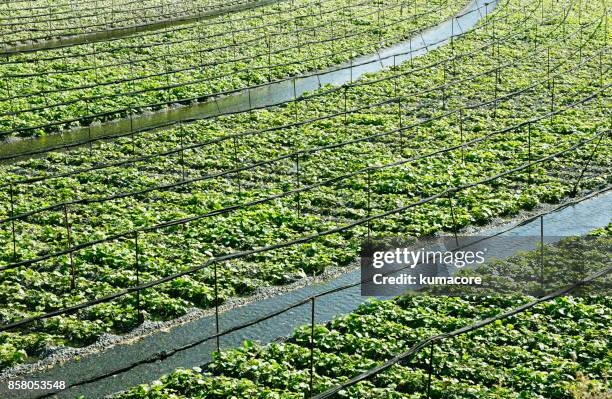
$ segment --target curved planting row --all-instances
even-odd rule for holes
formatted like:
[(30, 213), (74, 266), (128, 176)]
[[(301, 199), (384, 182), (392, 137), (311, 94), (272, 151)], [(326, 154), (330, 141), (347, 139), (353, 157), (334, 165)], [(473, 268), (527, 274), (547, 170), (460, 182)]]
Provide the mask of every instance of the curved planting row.
[[(4, 180), (68, 173), (66, 177), (54, 177), (0, 192), (0, 214), (2, 218), (67, 201), (121, 194), (113, 200), (68, 205), (0, 224), (0, 321), (3, 325), (123, 290), (140, 284), (180, 272), (218, 256), (284, 242), (348, 224), (367, 216), (388, 212), (456, 186), (472, 183), (580, 144), (581, 140), (600, 138), (543, 163), (454, 194), (454, 219), (447, 198), (431, 201), (378, 220), (301, 244), (226, 261), (219, 265), (220, 301), (251, 294), (257, 287), (282, 284), (338, 266), (346, 266), (354, 260), (361, 239), (370, 232), (379, 235), (400, 233), (419, 236), (469, 225), (485, 223), (498, 216), (510, 216), (543, 202), (556, 202), (571, 193), (575, 183), (579, 192), (609, 185), (610, 137), (599, 134), (608, 129), (607, 88), (599, 75), (609, 58), (603, 47), (606, 38), (601, 24), (602, 9), (592, 3), (579, 9), (571, 2), (545, 1), (546, 14), (530, 12), (540, 2), (525, 0), (505, 5), (489, 18), (500, 16), (495, 25), (475, 31), (391, 71), (370, 75), (362, 83), (324, 93), (313, 99), (271, 109), (203, 121), (117, 140), (106, 144), (2, 166), (0, 174)], [(62, 315), (1, 333), (2, 339), (12, 341), (15, 350), (2, 353), (2, 367), (24, 361), (23, 351), (33, 360), (49, 345), (86, 345), (107, 331), (127, 331), (138, 323), (136, 295), (130, 294), (68, 316)], [(141, 292), (140, 301), (147, 319), (172, 319), (193, 308), (214, 306), (214, 272), (210, 267)], [(75, 173), (103, 162), (152, 153), (243, 132), (258, 132), (216, 141), (208, 145), (106, 169)], [(96, 245), (92, 241), (135, 229), (184, 218), (195, 217), (192, 221), (138, 234), (138, 264), (133, 233)], [(286, 196), (289, 190), (323, 182), (375, 165), (382, 167)], [(254, 162), (283, 158), (260, 167), (251, 167)], [(154, 190), (158, 184), (174, 183), (187, 179), (179, 185)], [(541, 68), (550, 55), (550, 75)], [(83, 246), (69, 255), (61, 251), (77, 245)], [(530, 126), (510, 127), (534, 117)], [(405, 163), (391, 165), (404, 157)]]
[(322, 2), (315, 0), (300, 0), (293, 2), (285, 2), (147, 34), (138, 34), (118, 40), (78, 45), (11, 56), (8, 63), (0, 64), (0, 72), (6, 87), (0, 98), (0, 135), (41, 135), (68, 127), (91, 124), (135, 113), (163, 108), (167, 104), (195, 101), (201, 98), (334, 65), (360, 54), (370, 53), (387, 44), (401, 40), (416, 30), (433, 25), (456, 13), (465, 2), (442, 0), (415, 3), (395, 0), (368, 1), (358, 0), (337, 0)]
[(65, 0), (63, 1), (13, 1), (0, 4), (0, 26), (1, 44), (8, 50), (19, 44), (37, 42), (56, 39), (68, 36), (84, 34), (134, 26), (160, 21), (191, 17), (232, 5), (246, 5), (254, 0), (222, 2), (215, 0), (182, 1), (152, 0), (137, 1), (131, 0), (87, 0), (83, 1)]

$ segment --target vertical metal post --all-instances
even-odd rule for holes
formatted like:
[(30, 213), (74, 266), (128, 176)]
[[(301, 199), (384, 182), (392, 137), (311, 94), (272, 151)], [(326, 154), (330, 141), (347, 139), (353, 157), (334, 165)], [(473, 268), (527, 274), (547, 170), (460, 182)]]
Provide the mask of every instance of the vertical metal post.
[[(16, 238), (15, 219), (11, 219), (11, 225), (12, 233), (13, 255), (13, 260), (17, 260), (16, 245)], [(10, 214), (11, 218), (15, 217), (14, 216), (14, 193), (13, 182), (11, 182), (9, 186), (10, 196)]]
[[(238, 156), (238, 140), (237, 136), (234, 136), (233, 140), (235, 169), (238, 169), (241, 167)], [(240, 197), (242, 194), (241, 173), (240, 169), (237, 171), (237, 175), (239, 192)]]
[(378, 40), (378, 44), (379, 48), (381, 46), (382, 38), (382, 31), (380, 22), (381, 20), (381, 2), (377, 2), (378, 7), (377, 12), (377, 20)]
[[(93, 145), (92, 134), (91, 132), (93, 120), (88, 124), (88, 145), (90, 158), (93, 159)], [(90, 107), (89, 102), (86, 102), (87, 111), (88, 115), (91, 115)]]
[(463, 117), (464, 109), (460, 107), (459, 114), (459, 128), (460, 132), (461, 148), (461, 161), (464, 166), (465, 164), (465, 157), (464, 138), (463, 121), (464, 115)]
[(493, 115), (495, 119), (497, 117), (498, 99), (497, 101), (499, 89), (499, 83), (500, 79), (499, 75), (500, 73), (499, 68), (495, 68), (495, 79), (494, 98), (495, 102), (494, 103), (494, 110)]
[(531, 129), (531, 123), (528, 123), (527, 128), (528, 126), (528, 161), (530, 165), (529, 168), (529, 172), (528, 183), (531, 184), (533, 180), (532, 175), (533, 167), (531, 164), (532, 160), (531, 139), (532, 134)]
[(99, 74), (97, 58), (97, 51), (95, 42), (92, 42), (92, 51), (93, 55), (92, 60), (93, 60), (94, 78), (94, 83), (99, 84), (100, 82), (99, 78)]
[(432, 342), (430, 346), (430, 350), (428, 367), (428, 371), (427, 392), (427, 399), (431, 399), (431, 385), (433, 370), (433, 361), (434, 343)]
[(309, 391), (309, 395), (312, 397), (314, 393), (314, 350), (315, 342), (314, 338), (315, 324), (315, 299), (314, 295), (311, 299), (311, 328), (310, 351), (310, 368)]
[(222, 113), (222, 111), (221, 111), (217, 96), (215, 96), (214, 99), (215, 104), (217, 111), (217, 115), (221, 115)]
[[(130, 56), (128, 60), (130, 68), (130, 89), (132, 93), (132, 98), (134, 98), (136, 89), (135, 84), (136, 77), (134, 71), (134, 62)], [(134, 140), (134, 134), (133, 136), (134, 131), (133, 120), (133, 104), (131, 100), (128, 110), (130, 125), (130, 131), (132, 135), (133, 152), (136, 153), (136, 148)], [(169, 80), (168, 82), (169, 77), (168, 73), (167, 56), (165, 59), (166, 62), (167, 84), (169, 87)]]
[[(301, 184), (300, 177), (300, 156), (299, 151), (296, 155), (296, 188), (298, 191), (300, 188)], [(296, 194), (297, 217), (299, 219), (301, 215), (301, 198), (299, 190), (298, 192)]]
[(542, 297), (545, 293), (544, 288), (544, 232), (544, 222), (543, 215), (541, 215), (540, 218), (540, 277), (541, 291)]
[(453, 232), (457, 249), (459, 246), (459, 244), (457, 232), (457, 223), (451, 194), (449, 192), (448, 198), (451, 214), (453, 225)]
[(294, 77), (292, 81), (293, 83), (293, 93), (294, 113), (294, 122), (297, 123), (298, 121), (298, 106), (297, 97), (296, 82), (296, 78)]
[(68, 249), (70, 250), (69, 254), (69, 258), (71, 271), (71, 278), (70, 289), (73, 290), (76, 288), (75, 279), (76, 279), (75, 272), (73, 253), (71, 250), (72, 246), (72, 241), (70, 224), (68, 216), (68, 211), (67, 206), (65, 203), (63, 207), (64, 215), (64, 221), (67, 234), (67, 241)]
[(455, 61), (455, 57), (454, 38), (455, 36), (454, 31), (455, 19), (453, 16), (451, 19), (451, 48), (452, 68), (452, 72), (453, 76), (456, 76)]
[(238, 48), (235, 36), (235, 31), (232, 26), (232, 45), (234, 52), (234, 57), (235, 59), (238, 58)]
[(370, 185), (371, 181), (371, 170), (372, 169), (368, 168), (367, 173), (367, 215), (368, 219), (367, 228), (367, 238), (369, 243), (371, 240), (371, 219), (370, 221), (371, 213), (371, 189)]
[(182, 181), (186, 180), (185, 160), (184, 157), (184, 138), (185, 134), (183, 122), (179, 121), (180, 141), (180, 159), (182, 175)]
[(582, 1), (579, 1), (578, 10), (578, 16), (579, 34), (580, 38), (579, 39), (579, 62), (582, 63), (582, 56), (583, 58), (582, 52), (583, 44), (582, 40), (583, 36), (583, 26), (581, 22), (582, 8)]
[(599, 97), (600, 111), (601, 109), (602, 115), (604, 110), (603, 91), (604, 84), (603, 69), (603, 63), (602, 56), (603, 52), (601, 51), (600, 50), (599, 57), (599, 72), (600, 88), (602, 92)]
[[(136, 280), (136, 287), (140, 287), (140, 250), (139, 246), (138, 233), (137, 229), (134, 233), (135, 251), (135, 258)], [(137, 288), (136, 292), (137, 308), (137, 323), (140, 324), (144, 321), (144, 318), (142, 312), (140, 293), (141, 290)]]
[(402, 106), (402, 97), (399, 92), (398, 84), (397, 83), (398, 77), (394, 78), (395, 92), (395, 96), (398, 102), (398, 120), (400, 140), (400, 154), (403, 159), (404, 156), (404, 138), (403, 129)]
[(550, 52), (550, 47), (548, 47), (547, 50), (547, 83), (548, 89), (550, 92), (551, 86), (550, 73), (551, 69), (550, 64), (551, 59)]
[(555, 94), (555, 80), (553, 76), (552, 80), (551, 93), (551, 103), (550, 107), (551, 115), (551, 122), (553, 121), (554, 115), (551, 113), (554, 113)]
[(344, 120), (345, 130), (346, 128), (348, 123), (347, 116), (348, 118), (347, 111), (347, 86), (344, 86), (343, 94), (344, 116)]
[(414, 68), (414, 56), (412, 46), (412, 38), (410, 38), (409, 41), (409, 54), (411, 66), (411, 69)]
[(272, 81), (271, 58), (271, 44), (269, 35), (267, 33), (266, 38), (266, 42), (268, 53), (268, 82), (270, 82)]
[[(166, 100), (168, 106), (171, 102), (170, 95), (170, 68), (169, 61), (171, 53), (170, 48), (170, 40), (168, 37), (166, 44), (166, 52), (163, 56), (165, 65), (166, 85), (165, 91), (166, 93)], [(167, 32), (168, 28), (167, 23), (164, 23), (164, 32)]]
[(252, 103), (251, 88), (251, 84), (250, 77), (247, 84), (247, 88), (249, 107), (249, 116), (252, 120), (253, 108)]
[(216, 338), (216, 342), (217, 352), (220, 352), (220, 339), (219, 335), (220, 331), (219, 318), (219, 306), (218, 283), (218, 267), (217, 262), (214, 262), (214, 290), (215, 312), (215, 320)]
[(446, 88), (446, 79), (447, 81), (446, 72), (446, 59), (441, 65), (443, 69), (443, 84), (441, 88), (442, 94), (442, 106), (443, 110), (447, 110)]

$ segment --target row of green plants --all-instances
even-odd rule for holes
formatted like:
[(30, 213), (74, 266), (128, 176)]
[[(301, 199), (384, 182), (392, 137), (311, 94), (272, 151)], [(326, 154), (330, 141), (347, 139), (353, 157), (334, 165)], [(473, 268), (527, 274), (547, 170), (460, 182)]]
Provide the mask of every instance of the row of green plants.
[[(466, 295), (465, 286), (461, 296), (405, 295), (393, 300), (376, 300), (363, 304), (354, 312), (317, 325), (300, 327), (287, 339), (265, 345), (252, 341), (245, 341), (242, 347), (223, 350), (214, 354), (212, 362), (201, 368), (179, 369), (151, 383), (134, 387), (115, 396), (122, 399), (153, 398), (300, 398), (307, 394), (320, 393), (405, 351), (422, 339), (458, 329), (528, 302), (532, 297), (518, 295), (528, 286), (516, 287), (506, 294), (481, 292)], [(408, 362), (397, 364), (382, 373), (339, 392), (338, 398), (558, 398), (605, 397), (612, 387), (608, 379), (612, 365), (611, 347), (607, 339), (612, 303), (604, 291), (594, 291), (587, 285), (578, 297), (561, 297), (477, 330), (437, 343), (433, 351), (433, 373), (428, 397), (429, 350), (422, 350)], [(558, 283), (566, 287), (573, 282), (569, 276), (579, 262), (590, 274), (608, 267), (612, 241), (611, 224), (591, 233), (590, 237), (569, 237), (545, 247), (557, 270)], [(537, 263), (541, 251), (532, 250), (488, 263), (462, 273), (492, 278), (515, 277), (520, 281), (533, 274), (533, 269), (525, 265)], [(310, 392), (311, 342), (313, 346), (313, 386)]]
[(234, 13), (152, 33), (139, 33), (126, 38), (11, 56), (10, 63), (0, 65), (0, 74), (8, 84), (0, 102), (0, 132), (27, 129), (16, 133), (23, 136), (42, 135), (59, 130), (118, 118), (145, 111), (157, 110), (170, 103), (189, 102), (201, 98), (319, 69), (345, 61), (360, 54), (369, 53), (403, 38), (411, 32), (437, 23), (457, 12), (465, 2), (441, 0), (415, 3), (395, 0), (381, 0), (374, 2), (359, 0), (338, 0), (322, 2), (315, 0), (291, 1)]
[[(7, 2), (0, 4), (0, 33), (3, 46), (8, 50), (25, 43), (40, 42), (64, 37), (138, 25), (169, 19), (189, 17), (219, 9), (225, 6), (222, 2), (214, 0), (200, 0), (193, 2), (180, 1), (175, 3), (167, 0), (146, 0), (142, 1), (126, 0), (87, 0), (78, 2), (68, 1), (35, 1)], [(246, 5), (252, 1), (231, 1), (226, 5)]]
[[(429, 380), (429, 349), (420, 351), (407, 362), (399, 363), (373, 377), (340, 391), (336, 398), (554, 398), (604, 397), (612, 388), (608, 379), (612, 364), (610, 345), (607, 339), (612, 304), (609, 296), (590, 296), (581, 297), (562, 297), (476, 330), (435, 344), (433, 351), (433, 374)], [(265, 345), (252, 341), (245, 341), (242, 347), (225, 349), (214, 354), (212, 362), (200, 368), (178, 369), (154, 382), (137, 386), (115, 396), (122, 399), (153, 398), (298, 398), (322, 392), (378, 365), (405, 351), (420, 340), (466, 326), (524, 304), (533, 297), (516, 295), (506, 295), (448, 297), (409, 295), (393, 300), (373, 300), (362, 305), (354, 312), (314, 326), (314, 334), (310, 325), (301, 327), (286, 339)], [(311, 343), (313, 347), (313, 383), (311, 392)]]
[[(595, 5), (571, 10), (563, 28), (545, 23), (522, 7), (539, 6), (534, 0), (502, 6), (491, 18), (502, 14), (494, 29), (478, 30), (395, 69), (364, 77), (365, 81), (398, 75), (391, 80), (333, 91), (308, 101), (150, 132), (68, 152), (56, 153), (0, 167), (2, 181), (65, 173), (107, 162), (162, 151), (233, 133), (270, 129), (165, 157), (21, 185), (14, 184), (12, 208), (16, 214), (63, 201), (97, 197), (142, 189), (223, 171), (305, 149), (359, 139), (352, 144), (300, 156), (299, 163), (290, 158), (262, 167), (105, 202), (68, 206), (65, 214), (61, 208), (0, 225), (0, 265), (10, 268), (0, 272), (0, 323), (6, 324), (133, 287), (137, 283), (136, 248), (134, 236), (85, 247), (69, 256), (56, 256), (27, 266), (11, 267), (11, 263), (34, 258), (131, 229), (192, 216), (264, 198), (374, 165), (420, 156), (416, 161), (353, 176), (337, 183), (201, 219), (138, 235), (139, 281), (143, 283), (186, 270), (217, 256), (287, 241), (340, 226), (423, 199), (450, 187), (476, 181), (569, 147), (607, 127), (605, 96), (533, 123), (530, 128), (514, 129), (455, 151), (427, 155), (549, 112), (551, 96), (545, 85), (484, 107), (465, 109), (459, 121), (458, 113), (442, 116), (452, 110), (512, 92), (547, 78), (542, 68), (550, 49), (551, 63), (563, 84), (555, 85), (554, 106), (556, 110), (600, 90), (598, 53), (606, 39), (601, 26), (587, 25), (582, 35), (569, 35), (582, 22), (599, 19), (602, 10)], [(215, 301), (213, 267), (208, 267), (141, 293), (141, 306), (146, 319), (171, 320), (194, 307), (207, 308), (239, 296), (247, 296), (259, 287), (284, 284), (354, 262), (361, 240), (369, 234), (402, 234), (419, 236), (486, 223), (499, 216), (509, 217), (544, 202), (558, 202), (570, 193), (588, 159), (594, 154), (578, 187), (578, 193), (609, 185), (610, 139), (604, 136), (598, 148), (594, 142), (548, 162), (454, 194), (452, 213), (445, 197), (342, 232), (319, 237), (302, 244), (219, 263), (219, 295)], [(98, 305), (69, 316), (58, 316), (1, 334), (13, 348), (2, 355), (2, 367), (38, 358), (49, 345), (87, 345), (106, 332), (125, 332), (138, 324), (136, 295), (126, 295), (115, 301)], [(379, 102), (398, 95), (406, 96), (401, 103), (393, 102), (331, 118), (315, 119), (323, 115)], [(508, 38), (498, 45), (432, 68), (421, 68), (456, 54), (467, 54), (495, 38)], [(0, 218), (12, 215), (9, 189), (0, 191)], [(562, 9), (557, 2), (547, 2), (548, 16), (559, 22)], [(467, 79), (505, 62), (500, 80), (489, 74)], [(419, 122), (420, 126), (373, 139), (364, 138)], [(462, 80), (441, 90), (425, 91), (439, 84)], [(281, 127), (296, 120), (305, 122), (301, 126)], [(75, 290), (70, 289), (73, 268), (75, 272)], [(579, 55), (576, 49), (580, 42), (584, 47)], [(66, 213), (71, 234), (67, 234)]]

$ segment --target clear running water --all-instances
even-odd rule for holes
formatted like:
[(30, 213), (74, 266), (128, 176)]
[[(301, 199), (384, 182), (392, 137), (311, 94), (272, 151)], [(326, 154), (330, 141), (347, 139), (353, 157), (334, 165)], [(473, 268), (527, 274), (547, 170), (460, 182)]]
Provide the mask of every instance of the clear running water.
[[(145, 359), (155, 353), (185, 345), (215, 333), (215, 320), (212, 316), (199, 319), (174, 328), (167, 332), (159, 332), (132, 344), (124, 344), (110, 348), (104, 352), (65, 363), (27, 378), (38, 380), (64, 380), (72, 382), (98, 375), (126, 366), (140, 359)], [(58, 398), (73, 398), (81, 394), (91, 398), (98, 398), (140, 383), (149, 382), (179, 367), (190, 367), (202, 365), (211, 359), (211, 354), (216, 348), (215, 341), (212, 340), (159, 362), (139, 366), (125, 373), (60, 393)], [(555, 237), (584, 234), (594, 228), (607, 225), (612, 219), (612, 190), (543, 217), (545, 233), (550, 241)], [(247, 322), (317, 294), (361, 281), (360, 270), (353, 270), (329, 281), (300, 288), (286, 293), (231, 309), (220, 315), (220, 327), (222, 331)], [(234, 347), (240, 345), (244, 339), (256, 339), (263, 342), (269, 342), (280, 337), (289, 335), (297, 326), (310, 323), (310, 304), (306, 304), (273, 318), (222, 337), (221, 347)], [(358, 286), (318, 298), (316, 302), (315, 315), (317, 322), (329, 320), (338, 315), (350, 312), (369, 298), (361, 296), (360, 287)], [(540, 232), (540, 219), (501, 234), (504, 236), (538, 236)], [(518, 239), (514, 248), (496, 248), (488, 246), (499, 257), (535, 248), (523, 245)], [(503, 226), (483, 229), (474, 234), (480, 236), (490, 235), (509, 229)], [(35, 397), (22, 393), (13, 397), (17, 398)]]
[(218, 115), (285, 103), (306, 92), (313, 91), (326, 84), (340, 85), (357, 79), (366, 73), (379, 71), (390, 66), (396, 65), (444, 44), (454, 35), (459, 35), (473, 27), (481, 18), (495, 8), (498, 0), (473, 0), (453, 18), (445, 21), (415, 37), (397, 43), (372, 54), (361, 56), (328, 69), (242, 91), (238, 93), (187, 106), (169, 109), (92, 126), (70, 130), (62, 133), (28, 139), (0, 143), (0, 157), (51, 148), (58, 146), (83, 142), (96, 138), (112, 136), (123, 133), (162, 125), (175, 121), (181, 121)]
[[(377, 53), (357, 58), (350, 62), (310, 76), (300, 77), (251, 90), (249, 101), (249, 92), (218, 99), (218, 103), (208, 102), (134, 119), (135, 128), (156, 125), (169, 120), (181, 120), (242, 110), (281, 103), (326, 84), (338, 85), (357, 79), (365, 73), (372, 72), (400, 63), (441, 45), (451, 37), (473, 27), (481, 17), (492, 10), (496, 2), (490, 3), (484, 8), (484, 0), (475, 0), (459, 13), (460, 17), (446, 21), (414, 38), (400, 42)], [(115, 346), (101, 353), (66, 363), (28, 377), (33, 380), (62, 380), (72, 383), (117, 369), (161, 351), (182, 346), (215, 333), (215, 317), (205, 317), (174, 328), (167, 332), (159, 332), (134, 343)], [(157, 363), (139, 366), (125, 373), (60, 393), (58, 398), (72, 398), (83, 394), (90, 398), (99, 398), (137, 384), (151, 381), (178, 367), (192, 367), (206, 363), (215, 349), (215, 341), (210, 341)], [(545, 234), (550, 242), (561, 236), (580, 235), (610, 222), (612, 215), (612, 192), (605, 193), (543, 217)], [(229, 310), (221, 314), (220, 329), (224, 330), (247, 322), (316, 294), (360, 281), (360, 273), (357, 269), (326, 282), (308, 286)], [(221, 347), (235, 347), (245, 339), (252, 338), (267, 342), (290, 334), (295, 327), (310, 322), (310, 305), (306, 304), (268, 320), (223, 337)], [(360, 286), (317, 298), (315, 313), (317, 321), (324, 321), (353, 310), (368, 298), (360, 295)], [(537, 220), (502, 234), (506, 236), (539, 236), (541, 226)], [(131, 122), (124, 120), (105, 125), (93, 134), (114, 134)], [(499, 257), (534, 248), (516, 242), (516, 247), (493, 248)], [(64, 140), (82, 140), (90, 136), (87, 128), (64, 135)], [(13, 149), (32, 150), (32, 140), (11, 143)], [(478, 236), (491, 235), (502, 231), (504, 227), (480, 229)], [(54, 136), (36, 140), (37, 145), (53, 145)], [(29, 398), (37, 395), (22, 392), (11, 394), (11, 398)], [(410, 53), (415, 48), (423, 49)]]

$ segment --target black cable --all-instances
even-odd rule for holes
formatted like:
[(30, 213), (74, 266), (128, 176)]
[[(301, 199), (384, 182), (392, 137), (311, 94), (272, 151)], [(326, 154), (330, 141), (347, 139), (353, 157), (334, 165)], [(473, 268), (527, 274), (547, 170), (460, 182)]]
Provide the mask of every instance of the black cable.
[[(39, 315), (25, 318), (18, 321), (0, 326), (0, 332), (9, 330), (38, 321), (64, 314), (71, 314), (79, 310), (122, 297), (131, 293), (151, 288), (183, 276), (189, 275), (206, 268), (215, 263), (222, 262), (301, 244), (309, 242), (317, 238), (346, 231), (363, 224), (392, 215), (473, 187), (489, 183), (507, 175), (519, 172), (535, 165), (549, 161), (561, 155), (571, 152), (596, 140), (602, 135), (608, 135), (611, 131), (604, 131), (589, 139), (583, 140), (567, 148), (525, 164), (488, 177), (479, 181), (448, 188), (438, 193), (403, 206), (353, 221), (345, 225), (318, 232), (310, 235), (304, 236), (288, 241), (254, 249), (230, 253), (212, 258), (200, 265), (136, 286), (99, 298)], [(567, 111), (596, 97), (592, 95), (564, 108), (563, 111)], [(520, 124), (523, 126), (554, 114), (533, 118)], [(78, 245), (69, 250), (59, 252), (55, 254), (67, 254), (73, 252)], [(10, 267), (1, 267), (0, 271), (8, 269)], [(371, 167), (367, 170), (379, 168)], [(132, 232), (144, 230), (136, 229)], [(510, 131), (517, 127), (505, 130)], [(32, 263), (23, 262), (23, 265)], [(51, 257), (46, 255), (45, 259)]]
[[(84, 380), (68, 385), (63, 391), (54, 391), (39, 398), (46, 398), (69, 389), (103, 380), (131, 370), (141, 365), (153, 363), (164, 360), (178, 353), (191, 349), (211, 340), (222, 337), (268, 320), (294, 309), (304, 305), (312, 300), (336, 293), (359, 286), (367, 281), (361, 280), (355, 283), (351, 283), (323, 291), (296, 302), (290, 304), (244, 323), (232, 327), (216, 334), (212, 335), (206, 337), (185, 345), (158, 353), (124, 367)], [(562, 205), (551, 210), (539, 213), (513, 226), (498, 232), (488, 237), (482, 238), (474, 242), (469, 243), (470, 246), (475, 244), (501, 235), (532, 222), (540, 217), (554, 213), (608, 191), (612, 188), (605, 189), (565, 203)], [(413, 267), (409, 265), (396, 270), (383, 273), (383, 275), (395, 273), (404, 269)], [(465, 248), (465, 245), (455, 249), (458, 250)]]
[[(0, 157), (0, 161), (4, 161), (21, 157), (40, 154), (45, 152), (64, 149), (89, 144), (93, 142), (118, 138), (138, 133), (146, 132), (157, 129), (170, 127), (177, 124), (215, 118), (222, 115), (229, 115), (244, 112), (242, 111), (233, 111), (217, 115), (169, 122), (154, 126), (139, 129), (129, 132), (94, 138), (90, 140), (56, 146), (49, 148)], [(421, 70), (424, 70), (438, 66), (448, 61), (451, 61), (475, 54), (499, 42), (506, 43), (511, 36), (502, 41), (496, 40), (485, 45), (473, 51), (450, 57), (444, 60), (437, 61), (424, 67), (414, 68), (407, 71), (378, 79), (366, 81), (359, 81), (341, 86), (325, 90), (320, 90), (312, 94), (301, 96), (293, 100), (286, 101), (286, 103), (298, 101), (304, 101), (328, 94), (347, 87), (357, 87), (392, 79)], [(392, 57), (410, 54), (427, 48), (426, 46), (382, 58), (387, 59)], [(302, 75), (296, 78), (289, 78), (276, 81), (271, 84), (288, 80), (315, 76), (319, 73), (312, 73), (307, 75)], [(374, 62), (378, 62), (378, 60), (354, 64), (350, 64), (353, 68)], [(15, 183), (37, 181), (41, 178), (32, 178), (33, 180), (28, 179), (24, 180), (14, 181)], [(79, 173), (95, 169), (99, 169), (99, 164), (89, 169), (81, 169)], [(267, 87), (268, 83), (259, 85), (251, 86), (251, 88)], [(65, 174), (49, 176), (50, 178), (68, 176)], [(145, 158), (138, 158), (119, 162), (127, 162), (144, 159)], [(259, 107), (253, 107), (252, 110), (266, 108), (270, 105)], [(117, 163), (109, 163), (109, 167), (120, 165)], [(463, 33), (461, 35), (471, 33), (477, 29)], [(441, 44), (445, 39), (435, 43), (433, 45)], [(337, 68), (332, 71), (338, 71), (346, 68)], [(187, 147), (177, 148), (178, 152)], [(284, 104), (285, 102), (280, 102), (273, 106)], [(263, 131), (255, 131), (254, 134), (258, 133)], [(484, 27), (485, 23), (478, 27)], [(231, 94), (229, 91), (223, 94)], [(289, 126), (284, 124), (283, 128)], [(228, 136), (229, 139), (234, 136)]]
[[(10, 221), (22, 219), (44, 211), (52, 210), (67, 205), (98, 203), (135, 195), (140, 195), (154, 191), (170, 189), (176, 187), (213, 178), (230, 175), (273, 163), (300, 155), (312, 154), (323, 150), (335, 148), (374, 138), (396, 133), (395, 131), (381, 133), (363, 138), (295, 152), (271, 159), (258, 162), (252, 165), (244, 166), (234, 169), (191, 179), (185, 179), (178, 182), (156, 186), (132, 192), (125, 192), (104, 197), (78, 199), (54, 204), (44, 207), (14, 215), (4, 219), (0, 219), (0, 224)], [(475, 78), (485, 76), (496, 70), (517, 64), (519, 62), (513, 61), (496, 67), (490, 70), (484, 71), (466, 78), (458, 79), (417, 93), (420, 95), (437, 91), (443, 88), (450, 87), (456, 84), (462, 84)], [(494, 99), (476, 105), (466, 106), (466, 109), (475, 108), (491, 104), (493, 100), (496, 104), (503, 99), (514, 98), (515, 95), (524, 93), (536, 87), (549, 81), (551, 76), (527, 87)], [(334, 117), (347, 113), (357, 112), (366, 108), (371, 108), (399, 101), (401, 99), (412, 97), (411, 95), (389, 98), (384, 101), (335, 114)], [(407, 130), (426, 123), (452, 115), (462, 110), (456, 110), (434, 117), (408, 126), (402, 129)], [(186, 148), (182, 146), (180, 150), (171, 150), (163, 155), (171, 155), (189, 149), (197, 148), (193, 145)], [(568, 71), (557, 72), (552, 78), (568, 73), (580, 67), (580, 63)], [(138, 162), (151, 158), (147, 157), (139, 157)], [(522, 58), (530, 58), (532, 54)], [(12, 186), (19, 182), (11, 182)], [(67, 176), (69, 172), (60, 177)], [(596, 56), (591, 56), (587, 61)], [(562, 63), (554, 69), (564, 64)]]
[(420, 341), (405, 352), (377, 366), (323, 392), (312, 397), (312, 399), (324, 399), (332, 397), (340, 391), (378, 374), (392, 366), (399, 363), (410, 359), (421, 350), (434, 343), (440, 341), (477, 330), (498, 320), (502, 320), (530, 309), (539, 304), (564, 295), (595, 280), (612, 272), (612, 266), (590, 275), (586, 278), (564, 288), (562, 288), (511, 310), (503, 312), (497, 315), (447, 333), (444, 333), (424, 339)]

